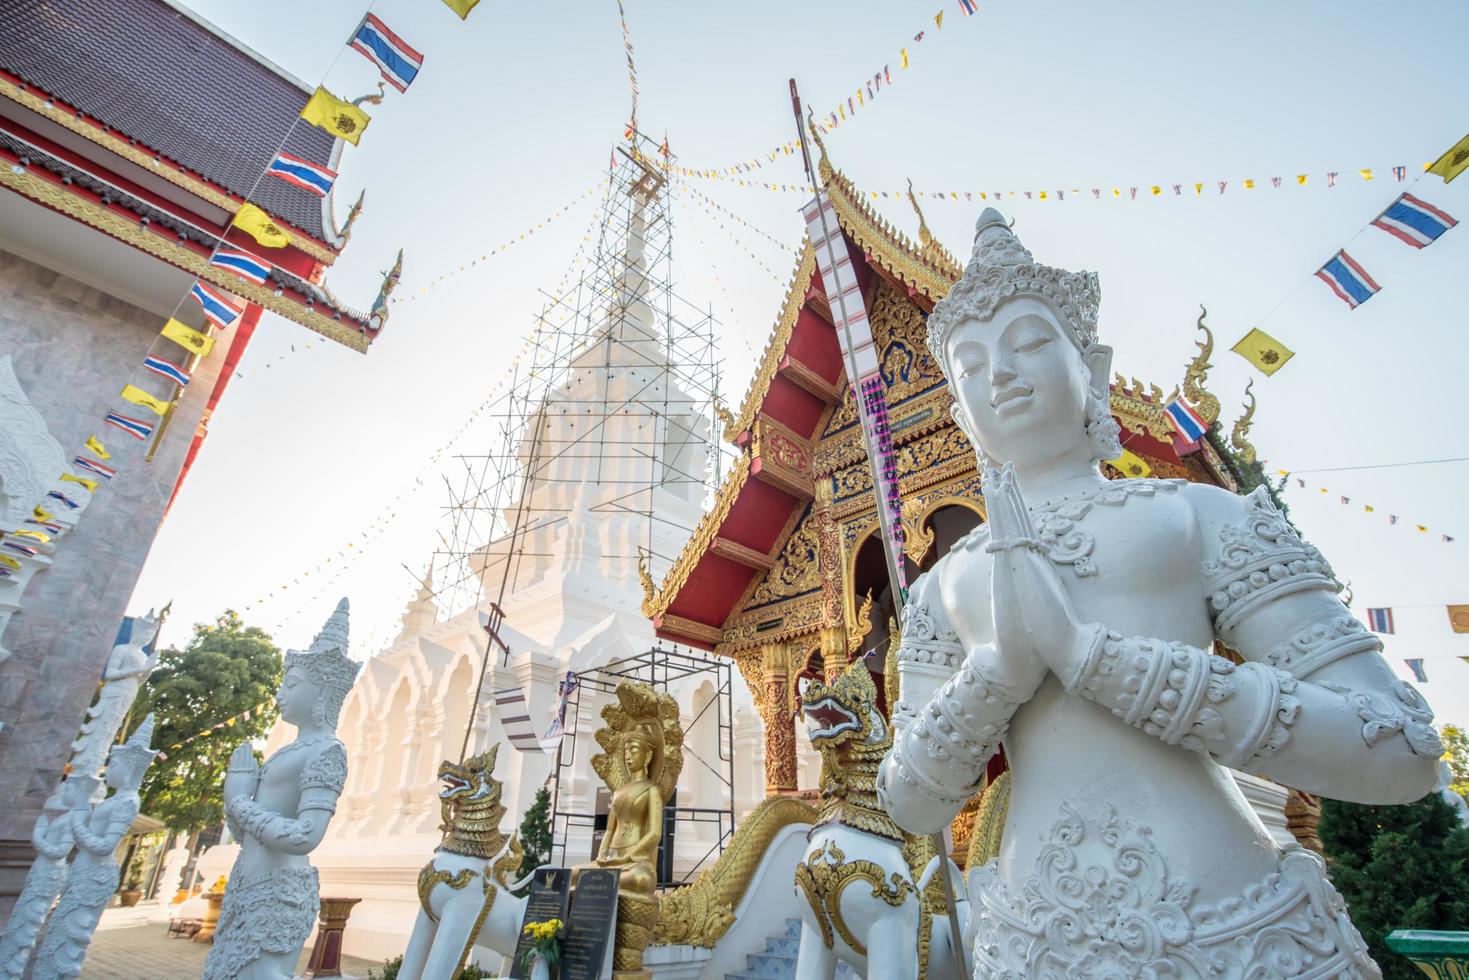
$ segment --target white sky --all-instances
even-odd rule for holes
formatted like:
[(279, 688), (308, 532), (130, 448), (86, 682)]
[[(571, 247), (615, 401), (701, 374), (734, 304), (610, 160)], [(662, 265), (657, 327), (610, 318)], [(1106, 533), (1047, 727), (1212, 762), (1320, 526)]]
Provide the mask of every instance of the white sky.
[[(1101, 273), (1103, 339), (1116, 348), (1116, 369), (1171, 390), (1191, 355), (1198, 304), (1207, 304), (1218, 343), (1210, 386), (1233, 419), (1246, 380), (1257, 377), (1255, 443), (1273, 468), (1311, 469), (1469, 456), (1461, 419), (1469, 341), (1462, 287), (1469, 260), (1469, 226), (1419, 253), (1370, 228), (1350, 249), (1384, 291), (1353, 312), (1309, 276), (1402, 190), (1389, 170), (1404, 164), (1413, 175), (1469, 129), (1461, 40), (1469, 34), (1469, 7), (1461, 3), (1029, 3), (995, 0), (966, 20), (952, 0), (810, 5), (625, 0), (639, 68), (641, 128), (668, 135), (681, 164), (709, 168), (758, 154), (794, 136), (785, 79), (795, 74), (808, 101), (827, 109), (888, 64), (896, 82), (826, 141), (835, 162), (863, 188), (894, 191), (910, 176), (920, 191), (1067, 190), (1065, 201), (1007, 200), (1002, 205), (1039, 261)], [(531, 5), (485, 0), (465, 24), (431, 0), (379, 0), (372, 9), (427, 58), (416, 84), (377, 107), (360, 149), (346, 149), (338, 206), (368, 188), (367, 209), (328, 284), (350, 304), (366, 307), (400, 244), (408, 258), (389, 327), (365, 358), (268, 314), (210, 428), (211, 433), (155, 546), (133, 600), (134, 611), (175, 600), (165, 642), (182, 643), (189, 625), (233, 606), (291, 647), (304, 645), (343, 593), (353, 600), (354, 650), (365, 657), (389, 638), (435, 543), (449, 458), (432, 459), (498, 379), (548, 290), (562, 278), (596, 205), (590, 197), (512, 248), (419, 295), (423, 285), (527, 231), (598, 181), (628, 116), (628, 84), (613, 0)], [(1469, 721), (1469, 638), (1450, 633), (1442, 603), (1469, 602), (1469, 504), (1461, 490), (1469, 463), (1306, 475), (1314, 489), (1286, 491), (1294, 519), (1354, 586), (1358, 606), (1394, 606), (1398, 629), (1387, 654), (1404, 678), (1403, 657), (1428, 657), (1427, 695), (1444, 721)], [(678, 290), (723, 321), (728, 403), (737, 403), (776, 314), (801, 233), (797, 195), (694, 180), (690, 184), (790, 247), (735, 226), (742, 248), (689, 195), (674, 199)], [(297, 76), (353, 98), (374, 85), (376, 69), (342, 45), (363, 12), (362, 3), (196, 0), (201, 14)], [(1295, 361), (1267, 380), (1226, 349), (1252, 326), (1261, 326), (1298, 352)], [(923, 199), (930, 228), (963, 259), (981, 203)], [(1469, 177), (1448, 187), (1429, 177), (1414, 193), (1469, 220)], [(798, 158), (781, 158), (756, 176), (787, 184), (801, 179)], [(917, 223), (905, 202), (889, 199), (877, 207), (910, 234)], [(488, 434), (471, 427), (451, 451), (483, 452)]]

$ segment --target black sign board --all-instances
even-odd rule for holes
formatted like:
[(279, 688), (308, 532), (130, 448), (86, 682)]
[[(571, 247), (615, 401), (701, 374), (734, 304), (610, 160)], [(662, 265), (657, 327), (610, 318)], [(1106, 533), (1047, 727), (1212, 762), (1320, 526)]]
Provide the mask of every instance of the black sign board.
[(571, 902), (570, 914), (563, 940), (560, 965), (560, 980), (600, 980), (610, 977), (617, 913), (619, 870), (589, 868), (581, 871)]
[(510, 977), (521, 980), (529, 976), (524, 962), (524, 957), (533, 945), (530, 939), (523, 931), (526, 924), (544, 922), (555, 918), (567, 922), (571, 874), (571, 869), (542, 867), (535, 871), (512, 963)]

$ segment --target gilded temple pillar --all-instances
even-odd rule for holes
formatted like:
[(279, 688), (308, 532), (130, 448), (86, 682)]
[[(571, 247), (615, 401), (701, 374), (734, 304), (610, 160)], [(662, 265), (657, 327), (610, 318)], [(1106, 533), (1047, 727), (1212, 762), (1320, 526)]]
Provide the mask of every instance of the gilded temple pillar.
[(758, 705), (764, 725), (766, 790), (767, 797), (797, 791), (797, 761), (790, 673), (790, 653), (787, 644), (777, 643), (760, 648), (761, 686)]
[(841, 624), (827, 626), (823, 626), (820, 632), (820, 650), (825, 681), (828, 685), (835, 683), (849, 663), (848, 646), (846, 631)]

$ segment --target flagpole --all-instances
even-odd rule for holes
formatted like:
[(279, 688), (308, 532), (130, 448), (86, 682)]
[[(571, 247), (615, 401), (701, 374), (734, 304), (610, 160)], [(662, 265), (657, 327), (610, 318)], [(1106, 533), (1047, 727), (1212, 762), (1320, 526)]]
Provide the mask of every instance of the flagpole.
[[(884, 550), (895, 614), (901, 622), (905, 597), (898, 563), (903, 559), (897, 552), (889, 507), (880, 490), (883, 484), (879, 470), (878, 449), (874, 435), (864, 421), (861, 428), (869, 463), (881, 530), (884, 537)], [(930, 836), (937, 854), (951, 936), (951, 946), (954, 951), (959, 980), (966, 980), (969, 976), (968, 961), (957, 911), (955, 887), (950, 867), (947, 831)], [(829, 268), (836, 274), (837, 264), (831, 233), (822, 202), (823, 187), (811, 160), (796, 81), (791, 77), (789, 87), (804, 165), (814, 193), (817, 212), (820, 219)], [(841, 327), (846, 342), (842, 345), (848, 378), (855, 399), (860, 400), (862, 396), (858, 386), (856, 348), (853, 344), (844, 293), (837, 288), (836, 298), (840, 312)], [(856, 407), (861, 419), (862, 409), (860, 402)]]

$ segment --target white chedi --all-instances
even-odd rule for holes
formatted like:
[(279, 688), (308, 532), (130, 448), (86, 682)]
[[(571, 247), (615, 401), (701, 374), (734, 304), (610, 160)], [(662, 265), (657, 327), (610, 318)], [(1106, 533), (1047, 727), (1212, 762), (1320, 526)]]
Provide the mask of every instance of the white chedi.
[[(1275, 845), (1222, 767), (1244, 770), (1314, 794), (1369, 803), (1406, 803), (1432, 790), (1441, 749), (1427, 704), (1383, 662), (1381, 640), (1349, 615), (1328, 562), (1275, 509), (1263, 488), (1245, 497), (1180, 480), (1104, 480), (1097, 461), (1118, 456), (1117, 427), (1107, 407), (1111, 351), (1096, 340), (1097, 277), (1038, 265), (994, 209), (979, 218), (974, 254), (963, 277), (928, 319), (929, 341), (957, 400), (953, 413), (986, 467), (987, 521), (913, 584), (898, 654), (902, 696), (894, 711), (895, 742), (879, 773), (880, 798), (896, 823), (914, 833), (945, 827), (975, 790), (1001, 741), (1013, 773), (1003, 846), (994, 860), (969, 872), (975, 977), (1379, 977), (1317, 855)], [(1238, 653), (1241, 663), (1210, 653), (1216, 641)]]
[(157, 634), (159, 623), (151, 611), (147, 615), (134, 619), (128, 639), (114, 646), (103, 672), (101, 689), (94, 704), (88, 709), (87, 716), (73, 745), (70, 772), (74, 774), (93, 775), (99, 772), (106, 757), (108, 748), (115, 740), (135, 700), (142, 684), (158, 662), (159, 655), (156, 650), (150, 654), (144, 650)]
[(65, 884), (68, 870), (67, 859), (75, 845), (71, 822), (73, 812), (80, 809), (85, 811), (94, 789), (102, 782), (96, 778), (73, 774), (65, 780), (57, 793), (47, 800), (32, 832), (32, 843), (37, 853), (13, 908), (0, 944), (0, 980), (19, 980), (28, 964), (42, 925)]
[(66, 875), (65, 887), (46, 927), (31, 976), (36, 980), (53, 980), (78, 976), (102, 913), (118, 888), (121, 871), (115, 859), (115, 852), (140, 810), (139, 785), (157, 752), (150, 747), (154, 726), (154, 716), (150, 714), (126, 743), (114, 747), (109, 754), (104, 782), (116, 792), (94, 806), (87, 803), (91, 792), (90, 780), (78, 780), (76, 790), (62, 789), (72, 808), (68, 821), (77, 852)]
[(298, 728), (298, 736), (259, 767), (248, 742), (234, 750), (223, 786), (226, 821), (242, 847), (229, 876), (214, 942), (205, 966), (204, 980), (282, 980), (291, 976), (319, 911), (319, 882), (307, 856), (322, 841), (347, 778), (346, 753), (335, 732), (342, 703), (361, 666), (348, 658), (348, 601), (343, 598), (307, 651), (288, 651), (277, 701), (282, 720)]

